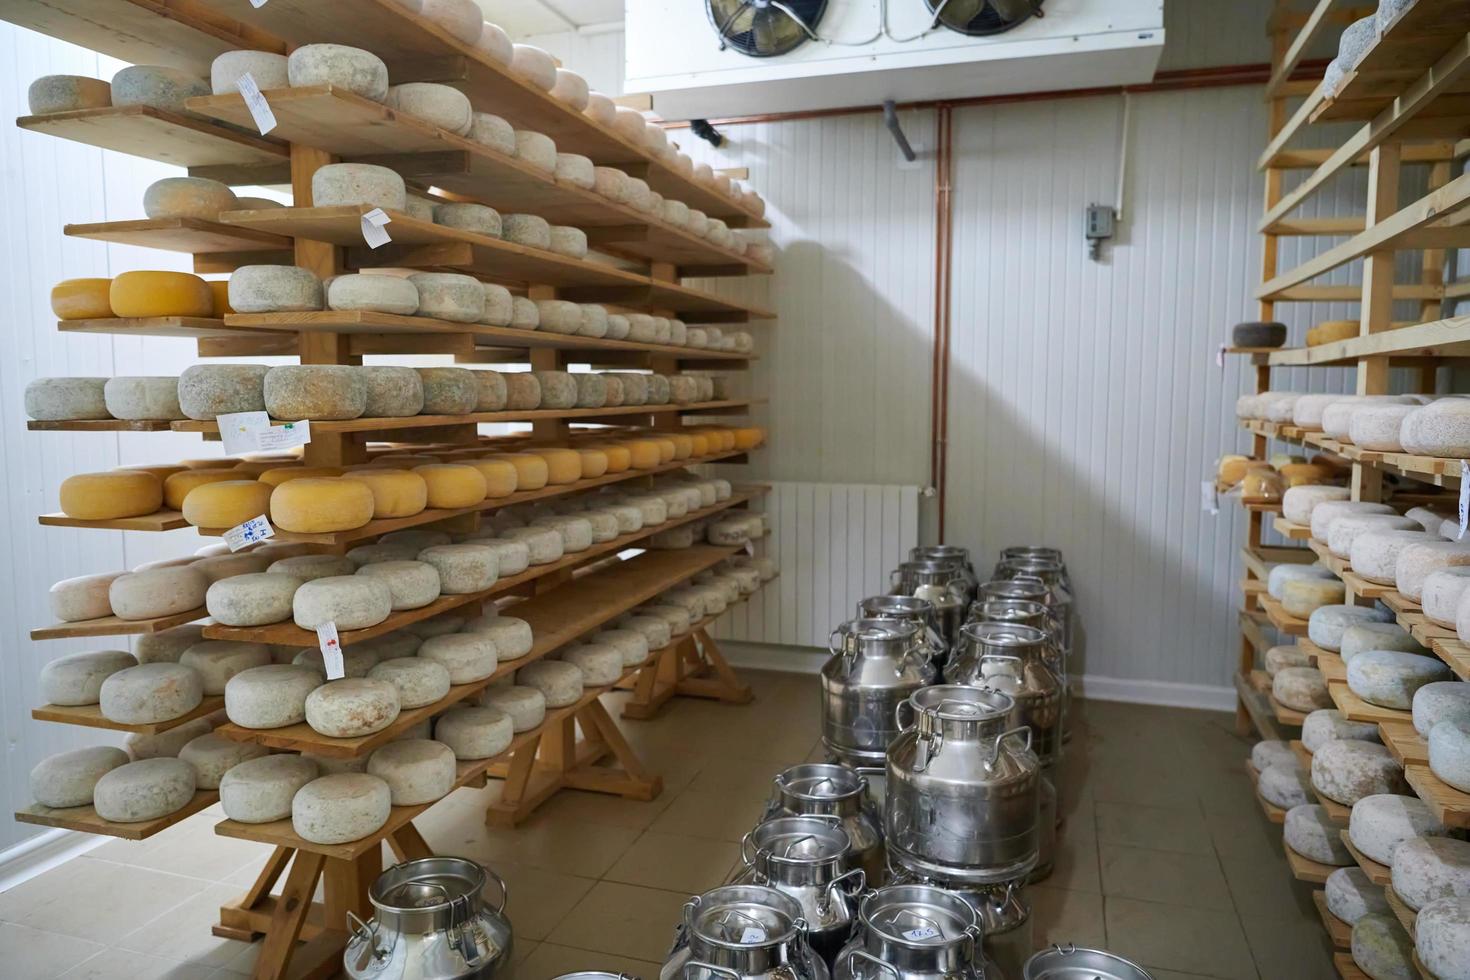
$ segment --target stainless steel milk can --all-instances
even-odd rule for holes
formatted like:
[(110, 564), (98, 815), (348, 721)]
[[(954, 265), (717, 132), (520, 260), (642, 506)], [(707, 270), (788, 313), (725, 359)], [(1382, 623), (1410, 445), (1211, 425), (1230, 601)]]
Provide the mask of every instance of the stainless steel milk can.
[(857, 933), (839, 955), (832, 975), (839, 980), (983, 980), (985, 975), (981, 950), (981, 934), (973, 908), (959, 896), (928, 884), (892, 885), (867, 894), (860, 903)]
[[(882, 817), (870, 797), (867, 775), (845, 765), (811, 763), (789, 767), (773, 779), (773, 794), (764, 811), (763, 820), (781, 816), (810, 816), (835, 818), (848, 837), (851, 853), (846, 866), (863, 868), (870, 886), (884, 881), (886, 870)], [(881, 770), (868, 770), (873, 774), (881, 774)]]
[(833, 656), (822, 666), (822, 743), (833, 756), (852, 765), (882, 767), (888, 745), (898, 733), (894, 709), (912, 693), (938, 679), (922, 626), (917, 621), (889, 619), (856, 619), (834, 629), (828, 645)]
[(950, 644), (968, 606), (972, 593), (964, 568), (960, 563), (952, 560), (937, 561), (920, 560), (903, 562), (891, 574), (890, 593), (927, 599), (934, 604), (940, 620), (940, 631), (946, 645)]
[(660, 973), (660, 980), (829, 980), (830, 974), (826, 964), (813, 952), (807, 941), (807, 925), (796, 900), (770, 887), (757, 885), (726, 885), (691, 899), (684, 907), (684, 918), (673, 948)]
[(941, 633), (941, 624), (938, 612), (933, 603), (926, 599), (903, 595), (879, 595), (862, 599), (857, 606), (857, 618), (862, 619), (898, 619), (918, 622), (924, 627), (926, 639), (931, 647), (932, 659), (937, 665), (942, 664), (943, 657), (947, 654), (948, 648)]
[(1063, 697), (1062, 685), (1052, 665), (1054, 654), (1047, 632), (1030, 626), (985, 621), (965, 623), (945, 673), (946, 682), (976, 687), (989, 687), (1009, 694), (1015, 703), (1011, 724), (1030, 727), (1032, 749), (1047, 768), (1055, 766), (1061, 755), (1061, 720)]

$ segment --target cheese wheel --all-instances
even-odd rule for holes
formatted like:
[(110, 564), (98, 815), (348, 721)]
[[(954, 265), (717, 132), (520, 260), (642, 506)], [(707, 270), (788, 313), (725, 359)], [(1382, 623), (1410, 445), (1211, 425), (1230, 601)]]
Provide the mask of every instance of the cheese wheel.
[(390, 86), (384, 102), (391, 108), (458, 135), (467, 135), (471, 129), (472, 109), (468, 97), (458, 90), (443, 84), (423, 82), (411, 82)]
[[(419, 292), (418, 316), (441, 318), (452, 322), (471, 323), (478, 322), (484, 314), (485, 306), (484, 292), (478, 280), (470, 276), (453, 273), (427, 273), (419, 272), (408, 277)], [(429, 397), (426, 383), (426, 399)], [(451, 369), (427, 369), (432, 370), (455, 370)]]
[(1331, 571), (1317, 564), (1307, 565), (1283, 563), (1272, 567), (1267, 577), (1267, 592), (1273, 598), (1281, 600), (1286, 583), (1293, 580), (1311, 579), (1324, 581), (1336, 579)]
[(325, 420), (346, 420), (360, 417), (365, 411), (367, 400), (366, 384), (357, 367), (333, 365), (289, 365), (271, 368), (265, 376), (264, 393), (267, 410), (272, 418), (286, 420), (318, 419)]
[(102, 683), (99, 695), (100, 710), (104, 718), (119, 724), (153, 724), (172, 720), (193, 711), (203, 700), (203, 683), (199, 673), (190, 667), (171, 663), (149, 663), (126, 668), (108, 675)]
[(1411, 546), (1439, 541), (1438, 536), (1419, 530), (1417, 524), (1413, 528), (1402, 530), (1375, 530), (1359, 534), (1354, 537), (1349, 550), (1349, 559), (1355, 573), (1376, 584), (1394, 585), (1396, 575), (1397, 563), (1400, 555)]
[(1340, 829), (1328, 815), (1325, 807), (1311, 803), (1304, 803), (1288, 810), (1284, 821), (1283, 834), (1285, 845), (1298, 854), (1320, 864), (1338, 867), (1355, 866), (1354, 859), (1341, 838)]
[(644, 663), (648, 658), (650, 650), (648, 639), (641, 633), (631, 629), (604, 629), (595, 634), (594, 638), (598, 643), (607, 645), (618, 651), (623, 667), (632, 667)]
[(1359, 740), (1341, 739), (1328, 742), (1317, 749), (1312, 758), (1311, 775), (1312, 785), (1317, 792), (1339, 803), (1351, 806), (1366, 797), (1383, 793), (1403, 793), (1407, 791), (1401, 767), (1384, 746)]
[(313, 690), (306, 700), (306, 722), (312, 729), (327, 736), (344, 738), (368, 735), (388, 727), (397, 717), (400, 711), (396, 688), (390, 682), (369, 678), (345, 678), (328, 682)]
[(1329, 875), (1325, 885), (1325, 896), (1329, 911), (1338, 919), (1350, 925), (1366, 915), (1378, 912), (1390, 912), (1383, 888), (1372, 883), (1360, 868), (1353, 866), (1338, 869)]
[(124, 272), (112, 280), (109, 287), (108, 304), (116, 317), (210, 317), (214, 304), (213, 295), (207, 283), (200, 277), (187, 273), (152, 271)]
[(458, 632), (466, 625), (467, 617), (448, 613), (407, 624), (403, 630), (413, 633), (422, 639)]
[(1395, 515), (1396, 511), (1388, 505), (1374, 502), (1341, 500), (1318, 503), (1312, 510), (1312, 515), (1310, 524), (1312, 537), (1324, 543), (1328, 540), (1332, 523), (1341, 516)]
[(373, 518), (376, 504), (373, 492), (362, 482), (344, 478), (307, 478), (292, 480), (277, 486), (269, 497), (270, 518), (274, 525), (285, 530), (302, 533), (318, 533), (349, 530), (364, 526)]
[(1363, 855), (1379, 863), (1391, 866), (1394, 862), (1394, 853), (1402, 843), (1417, 837), (1446, 836), (1447, 830), (1433, 815), (1426, 804), (1415, 797), (1395, 794), (1377, 794), (1360, 799), (1353, 807), (1348, 833), (1352, 843)]
[(294, 479), (313, 478), (332, 478), (342, 476), (344, 471), (337, 467), (308, 467), (293, 464), (264, 470), (257, 475), (257, 481), (274, 487)]
[(518, 490), (529, 491), (543, 488), (548, 484), (550, 477), (550, 470), (547, 460), (541, 455), (530, 453), (511, 453), (487, 458), (487, 461), (503, 461), (511, 464), (516, 470), (516, 485)]
[(1340, 658), (1347, 663), (1361, 653), (1374, 650), (1395, 650), (1410, 653), (1422, 654), (1428, 652), (1410, 634), (1396, 623), (1369, 622), (1356, 624), (1347, 628), (1340, 639)]
[(292, 827), (295, 833), (310, 842), (326, 845), (340, 844), (364, 838), (380, 829), (388, 820), (392, 807), (391, 791), (387, 783), (378, 777), (359, 772), (346, 772), (323, 776), (308, 783), (297, 792), (292, 800)]
[(138, 571), (118, 576), (109, 586), (109, 602), (115, 616), (123, 620), (138, 621), (192, 611), (203, 605), (208, 583), (202, 574), (186, 566), (175, 566)]
[(647, 375), (648, 392), (647, 403), (658, 405), (669, 404), (671, 399), (669, 379), (665, 376), (656, 374)]
[[(369, 417), (406, 417), (418, 414), (423, 409), (424, 389), (422, 380), (416, 369), (404, 367), (375, 366), (354, 368), (365, 389), (365, 402), (362, 415)], [(393, 279), (393, 281), (403, 283), (413, 290), (415, 310), (417, 307), (417, 291), (407, 280)], [(331, 284), (334, 288), (340, 279), (350, 277), (340, 277)], [(363, 278), (393, 278), (385, 276), (374, 277), (367, 276)]]
[(1412, 718), (1415, 729), (1422, 737), (1427, 737), (1435, 725), (1442, 721), (1465, 724), (1470, 723), (1470, 685), (1457, 680), (1431, 682), (1420, 687), (1415, 691), (1412, 701)]
[[(1458, 895), (1439, 899), (1425, 906), (1415, 920), (1415, 950), (1426, 974), (1442, 980), (1467, 980), (1470, 976), (1470, 933), (1470, 898)], [(1378, 17), (1383, 17), (1390, 6), (1386, 4), (1378, 9)]]
[(639, 633), (644, 637), (650, 650), (658, 650), (667, 646), (672, 641), (672, 630), (669, 622), (657, 616), (643, 615), (633, 615), (622, 618), (618, 624), (620, 628)]
[(533, 410), (541, 406), (541, 389), (539, 381), (532, 372), (520, 372), (516, 373), (501, 373), (506, 385), (506, 410), (514, 411)]
[(111, 572), (65, 579), (52, 585), (48, 593), (48, 602), (52, 615), (61, 622), (76, 622), (104, 617), (112, 614), (109, 598), (109, 590), (112, 582), (125, 572)]
[(497, 579), (499, 572), (496, 556), (490, 549), (475, 544), (468, 543), (432, 546), (419, 552), (419, 560), (433, 566), (439, 575), (441, 592), (446, 595), (467, 594), (483, 591), (493, 585)]
[(193, 469), (170, 475), (163, 481), (163, 506), (173, 510), (181, 510), (185, 499), (191, 491), (205, 484), (229, 481), (239, 481), (240, 476), (237, 471), (230, 469)]
[(73, 75), (47, 75), (36, 79), (30, 83), (27, 92), (27, 102), (30, 114), (35, 115), (108, 107), (112, 104), (111, 87), (109, 83), (95, 78)]
[(501, 753), (510, 745), (514, 732), (514, 723), (510, 715), (494, 707), (456, 707), (437, 717), (434, 726), (434, 738), (449, 747), (456, 759), (471, 760), (490, 758)]
[[(307, 44), (293, 50), (288, 57), (287, 70), (290, 87), (303, 87), (330, 85), (347, 90), (376, 102), (382, 102), (388, 94), (388, 70), (383, 61), (369, 51), (338, 44)], [(325, 206), (324, 202), (314, 194), (314, 203), (318, 206)]]
[(210, 95), (209, 85), (201, 78), (179, 69), (171, 67), (143, 65), (133, 65), (118, 71), (111, 80), (111, 105), (118, 107), (137, 105), (145, 105), (164, 110), (182, 113), (186, 112), (185, 103), (190, 98)]
[(1371, 514), (1367, 515), (1345, 515), (1332, 522), (1327, 541), (1329, 549), (1334, 556), (1350, 560), (1354, 540), (1361, 535), (1377, 531), (1416, 531), (1418, 527), (1417, 523), (1406, 518), (1394, 515)]
[(577, 304), (562, 300), (542, 300), (537, 302), (540, 328), (547, 332), (569, 335), (574, 335), (580, 332), (583, 321), (582, 308)]
[(369, 759), (366, 772), (382, 779), (389, 785), (393, 806), (414, 806), (433, 802), (449, 794), (454, 788), (457, 776), (456, 757), (451, 748), (439, 742), (421, 738), (396, 740), (376, 750)]
[(376, 577), (387, 585), (390, 591), (393, 611), (420, 608), (436, 600), (440, 594), (440, 581), (438, 571), (426, 562), (414, 560), (373, 563), (360, 569), (355, 574)]
[(1344, 396), (1323, 409), (1322, 418), (1322, 430), (1327, 437), (1339, 441), (1350, 441), (1350, 427), (1352, 415), (1362, 406), (1368, 404), (1407, 404), (1414, 400), (1406, 396)]
[(623, 445), (629, 452), (631, 464), (634, 469), (653, 469), (661, 464), (662, 458), (659, 444), (651, 440), (640, 439), (626, 441)]
[(262, 92), (289, 86), (289, 60), (286, 56), (269, 52), (249, 50), (224, 51), (211, 62), (210, 76), (211, 90), (214, 95), (230, 95), (239, 91), (238, 84), (244, 74), (249, 74)]
[(246, 670), (272, 663), (271, 652), (265, 644), (239, 641), (217, 640), (204, 640), (188, 648), (181, 656), (179, 663), (196, 671), (200, 678), (204, 695), (216, 696), (224, 694), (227, 682), (234, 676)]
[(604, 404), (608, 407), (618, 407), (624, 405), (624, 391), (622, 379), (613, 374), (605, 372), (602, 376), (605, 387), (605, 399)]
[[(360, 677), (369, 676), (371, 670), (377, 663), (379, 659), (378, 653), (372, 649), (364, 649), (360, 643), (341, 649), (343, 677)], [(319, 648), (307, 648), (299, 651), (291, 660), (291, 664), (310, 668), (325, 677), (327, 672), (324, 656)]]
[(143, 634), (136, 639), (135, 655), (140, 663), (165, 662), (177, 662), (185, 649), (203, 639), (201, 624), (185, 624), (176, 627), (152, 633)]
[(595, 168), (591, 159), (580, 154), (558, 153), (555, 168), (555, 177), (557, 181), (592, 190), (596, 188)]
[(176, 758), (184, 745), (199, 735), (209, 733), (226, 720), (225, 712), (219, 711), (201, 718), (197, 718), (153, 735), (130, 733), (125, 740), (125, 748), (130, 758), (134, 760), (165, 757)]
[(480, 704), (485, 708), (500, 711), (510, 719), (514, 734), (529, 731), (541, 726), (547, 705), (545, 697), (539, 689), (527, 686), (508, 685), (487, 687), (480, 695)]
[(452, 682), (448, 669), (436, 660), (414, 656), (404, 656), (381, 661), (368, 671), (369, 678), (390, 682), (397, 690), (401, 709), (419, 708), (436, 702), (447, 696)]
[[(551, 226), (545, 219), (535, 215), (523, 214), (507, 214), (502, 217), (503, 238), (512, 243), (545, 250), (551, 248)], [(562, 303), (566, 301), (536, 301), (539, 312), (538, 321), (544, 326), (544, 313), (547, 303)], [(517, 133), (518, 137), (527, 134)]]
[(524, 44), (514, 44), (510, 68), (513, 73), (543, 91), (552, 92), (557, 85), (558, 75), (555, 62), (549, 53), (536, 46)]
[[(521, 542), (502, 540), (488, 536), (469, 539), (464, 543), (471, 543), (490, 549), (496, 557), (498, 572), (498, 580), (524, 572), (530, 564), (529, 548)], [(480, 533), (492, 535), (499, 532), (490, 527)]]
[(558, 515), (535, 518), (530, 526), (551, 528), (561, 535), (563, 554), (571, 554), (587, 550), (592, 544), (592, 531), (591, 524), (586, 518), (579, 516)]
[(512, 318), (509, 326), (514, 329), (536, 330), (539, 326), (539, 312), (536, 303), (526, 297), (517, 296), (513, 298)]
[(1414, 414), (1415, 422), (1413, 429), (1416, 452), (1426, 455), (1446, 457), (1461, 457), (1470, 456), (1470, 402), (1462, 398), (1443, 398), (1434, 401)]
[(1404, 418), (1418, 406), (1401, 404), (1367, 404), (1359, 406), (1352, 412), (1349, 423), (1349, 440), (1362, 449), (1374, 451), (1399, 452), (1404, 450), (1399, 435)]
[(518, 472), (515, 464), (503, 459), (490, 458), (468, 461), (466, 465), (477, 471), (484, 481), (486, 489), (484, 499), (490, 499), (508, 496), (518, 489)]
[(1410, 908), (1416, 910), (1441, 899), (1470, 897), (1470, 843), (1447, 836), (1420, 836), (1400, 842), (1393, 852), (1392, 873), (1393, 891)]
[(554, 225), (549, 228), (549, 248), (556, 253), (580, 259), (586, 257), (588, 253), (588, 239), (586, 233), (580, 229), (570, 226)]
[(508, 327), (512, 325), (514, 317), (514, 298), (505, 287), (490, 283), (481, 283), (482, 291), (484, 295), (484, 312), (478, 322), (499, 327)]
[(433, 219), (436, 224), (465, 230), (496, 238), (500, 237), (502, 230), (501, 220), (498, 212), (491, 208), (480, 204), (451, 202), (433, 205)]
[(582, 671), (573, 664), (560, 661), (547, 661), (543, 660), (529, 664), (517, 671), (516, 680), (517, 685), (533, 687), (540, 691), (545, 699), (546, 706), (552, 708), (568, 706), (576, 702), (581, 696), (584, 687)]
[(178, 386), (178, 393), (181, 409), (190, 419), (212, 421), (220, 414), (225, 414), (266, 410), (264, 395), (264, 380), (269, 368), (263, 365), (212, 364), (191, 366), (180, 375)]
[(1308, 620), (1308, 638), (1316, 645), (1333, 652), (1339, 652), (1343, 634), (1350, 626), (1365, 622), (1387, 622), (1392, 618), (1388, 613), (1376, 607), (1341, 605), (1323, 606), (1313, 612)]
[(47, 756), (29, 772), (29, 787), (33, 799), (43, 807), (66, 808), (92, 804), (95, 785), (107, 773), (129, 763), (129, 757), (123, 750), (110, 746), (93, 746)]
[(61, 511), (69, 517), (80, 520), (110, 520), (150, 514), (161, 508), (163, 500), (162, 483), (154, 474), (132, 471), (114, 471), (106, 473), (76, 474), (64, 480), (59, 489)]
[(252, 758), (238, 763), (224, 772), (218, 784), (221, 807), (228, 819), (250, 824), (274, 822), (291, 816), (291, 800), (298, 791), (318, 776), (318, 767), (312, 760), (296, 754), (279, 754)]
[(692, 625), (692, 621), (687, 610), (682, 607), (671, 604), (659, 603), (640, 607), (638, 611), (640, 615), (654, 616), (664, 620), (669, 627), (673, 636), (679, 636), (688, 633)]
[(339, 631), (371, 627), (386, 620), (392, 611), (392, 597), (387, 585), (370, 577), (351, 575), (326, 577), (302, 584), (293, 596), (293, 617), (297, 626), (310, 630), (328, 622), (335, 622)]
[(1433, 540), (1410, 545), (1400, 552), (1394, 569), (1394, 582), (1396, 590), (1413, 601), (1422, 601), (1425, 583), (1434, 573), (1450, 568), (1470, 566), (1470, 542), (1453, 542)]
[(409, 517), (422, 512), (428, 504), (428, 484), (418, 472), (390, 469), (369, 469), (347, 472), (342, 478), (365, 485), (373, 496), (372, 519)]
[(580, 479), (591, 479), (600, 477), (607, 473), (609, 468), (609, 460), (606, 453), (598, 449), (582, 449), (576, 451), (580, 461)]
[(1470, 724), (1454, 720), (1440, 720), (1431, 729), (1427, 739), (1429, 766), (1434, 775), (1452, 788), (1465, 792), (1470, 792)]
[(604, 406), (606, 402), (606, 382), (601, 375), (594, 373), (580, 373), (571, 375), (576, 387), (576, 395), (575, 408), (599, 408)]
[(192, 800), (196, 789), (194, 769), (188, 763), (175, 758), (156, 758), (133, 762), (111, 769), (98, 779), (93, 789), (93, 806), (98, 817), (121, 824), (158, 819), (179, 811)]
[(217, 222), (221, 211), (235, 210), (238, 201), (229, 187), (219, 181), (194, 177), (171, 177), (156, 181), (145, 190), (143, 204), (145, 214), (151, 219), (194, 218)]
[(104, 386), (104, 397), (107, 412), (114, 418), (129, 420), (175, 420), (185, 418), (178, 404), (177, 377), (116, 377), (107, 380)]
[(475, 49), (497, 64), (508, 67), (511, 63), (513, 55), (513, 45), (507, 33), (496, 24), (486, 21), (482, 25), (480, 34), (474, 43)]
[(196, 788), (207, 790), (217, 790), (227, 772), (236, 766), (250, 760), (264, 757), (269, 751), (266, 747), (247, 742), (235, 741), (210, 733), (197, 736), (181, 749), (178, 758), (194, 768)]
[(28, 383), (24, 392), (25, 411), (29, 418), (45, 421), (58, 421), (104, 419), (111, 417), (106, 400), (107, 378), (40, 378)]
[(421, 414), (430, 415), (465, 415), (473, 411), (479, 399), (479, 383), (473, 371), (460, 368), (418, 368), (424, 392), (424, 404)]
[(127, 651), (107, 650), (65, 656), (48, 662), (39, 673), (39, 694), (45, 703), (64, 706), (90, 705), (99, 703), (102, 684), (111, 674), (137, 665), (136, 659)]
[(546, 463), (548, 471), (548, 482), (553, 485), (563, 485), (577, 482), (582, 477), (582, 462), (578, 452), (570, 449), (549, 448), (536, 451), (536, 455), (540, 456)]
[(1283, 496), (1282, 501), (1284, 518), (1293, 523), (1305, 525), (1310, 524), (1312, 510), (1317, 504), (1329, 501), (1343, 501), (1349, 499), (1350, 493), (1346, 488), (1322, 486), (1302, 486), (1289, 488)]
[(554, 530), (540, 527), (518, 527), (504, 530), (501, 535), (502, 538), (523, 543), (528, 548), (530, 565), (546, 564), (560, 560), (564, 556), (562, 535)]
[(412, 471), (424, 479), (427, 487), (427, 506), (431, 508), (454, 509), (474, 506), (485, 499), (488, 489), (484, 476), (475, 467), (458, 464), (430, 464), (417, 467)]
[(419, 658), (437, 662), (446, 668), (452, 684), (466, 684), (489, 677), (497, 667), (497, 650), (490, 637), (482, 633), (454, 633), (430, 638), (424, 641), (417, 654)]
[(1367, 703), (1400, 710), (1410, 710), (1415, 691), (1426, 684), (1450, 679), (1453, 675), (1448, 666), (1434, 656), (1425, 656), (1394, 650), (1373, 650), (1359, 653), (1348, 662), (1346, 674), (1349, 688)]
[(1297, 759), (1289, 744), (1279, 740), (1264, 740), (1255, 744), (1251, 749), (1250, 762), (1258, 773), (1275, 764), (1296, 764)]
[(1358, 336), (1360, 329), (1359, 321), (1326, 321), (1309, 329), (1306, 335), (1305, 341), (1308, 347), (1320, 346), (1325, 344), (1348, 339)]
[(596, 166), (594, 170), (594, 183), (593, 190), (601, 196), (618, 203), (626, 202), (629, 188), (629, 177), (622, 171), (613, 167)]

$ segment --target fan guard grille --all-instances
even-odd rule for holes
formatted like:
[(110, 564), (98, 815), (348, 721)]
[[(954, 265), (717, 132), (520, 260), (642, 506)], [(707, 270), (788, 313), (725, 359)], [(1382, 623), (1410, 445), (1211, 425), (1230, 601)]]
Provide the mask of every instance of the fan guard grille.
[[(720, 38), (722, 48), (727, 47), (749, 57), (774, 57), (790, 53), (809, 39), (806, 28), (814, 32), (827, 7), (827, 0), (706, 0), (706, 10), (712, 26)], [(793, 13), (802, 23), (792, 20)]]

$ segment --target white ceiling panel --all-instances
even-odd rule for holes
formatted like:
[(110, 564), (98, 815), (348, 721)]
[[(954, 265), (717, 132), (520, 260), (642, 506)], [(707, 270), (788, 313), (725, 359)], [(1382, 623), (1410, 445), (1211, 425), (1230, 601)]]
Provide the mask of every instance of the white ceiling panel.
[(515, 38), (564, 31), (588, 25), (623, 21), (623, 0), (476, 0), (485, 11), (486, 19), (498, 24)]

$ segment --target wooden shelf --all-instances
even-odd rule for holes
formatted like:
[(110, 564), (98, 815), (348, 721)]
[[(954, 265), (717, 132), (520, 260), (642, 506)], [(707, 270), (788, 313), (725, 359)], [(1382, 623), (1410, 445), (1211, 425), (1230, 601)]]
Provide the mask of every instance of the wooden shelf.
[(1411, 938), (1415, 937), (1415, 929), (1417, 913), (1408, 907), (1390, 884), (1384, 887), (1385, 898), (1390, 908), (1408, 933)]
[(227, 328), (222, 319), (199, 317), (153, 317), (149, 318), (101, 318), (58, 321), (58, 330), (64, 333), (91, 333), (119, 335), (188, 338), (237, 337), (235, 332)]
[[(179, 511), (165, 510), (137, 517), (100, 520), (88, 520), (72, 518), (60, 513), (40, 515), (38, 521), (41, 525), (48, 526), (95, 529), (148, 531), (159, 532), (178, 529), (190, 526)], [(116, 427), (106, 427), (118, 431), (134, 431), (123, 424)]]
[(1270, 366), (1336, 366), (1354, 364), (1361, 358), (1371, 356), (1387, 356), (1391, 361), (1397, 358), (1455, 358), (1470, 357), (1470, 315), (1417, 324), (1313, 347), (1282, 350), (1269, 355)]
[(1328, 934), (1335, 948), (1342, 950), (1350, 949), (1352, 925), (1336, 917), (1328, 908), (1324, 890), (1319, 889), (1313, 891), (1313, 901), (1319, 913), (1324, 929)]
[(1298, 524), (1289, 521), (1282, 517), (1276, 517), (1272, 523), (1273, 528), (1281, 535), (1291, 540), (1305, 540), (1311, 538), (1310, 526)]
[(1340, 980), (1374, 980), (1360, 968), (1359, 968), (1349, 952), (1339, 952), (1333, 955), (1333, 963)]
[(1361, 853), (1351, 841), (1348, 831), (1344, 829), (1340, 833), (1341, 840), (1352, 855), (1357, 864), (1364, 872), (1372, 883), (1381, 887), (1391, 883), (1391, 869), (1387, 866), (1372, 860)]
[[(368, 628), (342, 631), (339, 638), (343, 646), (369, 639), (458, 608), (509, 593), (521, 586), (563, 569), (570, 569), (602, 556), (616, 554), (657, 533), (714, 515), (744, 503), (766, 492), (766, 488), (745, 489), (710, 507), (692, 511), (682, 517), (616, 537), (550, 563), (531, 566), (520, 574), (500, 579), (484, 591), (459, 595), (446, 595), (421, 608), (396, 612), (383, 622)], [(277, 624), (255, 627), (232, 627), (215, 624), (205, 626), (205, 638), (314, 648), (318, 642), (315, 630), (304, 630), (288, 620)]]
[(285, 164), (288, 157), (284, 143), (190, 116), (141, 105), (78, 110), (21, 117), (15, 121), (20, 128), (181, 167), (217, 167), (246, 168)]
[(45, 705), (31, 710), (31, 717), (37, 720), (146, 735), (153, 735), (168, 731), (196, 719), (204, 717), (222, 709), (224, 705), (224, 696), (206, 696), (193, 711), (167, 721), (145, 724), (125, 724), (112, 721), (102, 715), (100, 705), (70, 706)]
[(1237, 673), (1233, 679), (1237, 693), (1248, 714), (1253, 726), (1260, 737), (1265, 740), (1282, 740), (1283, 732), (1271, 711), (1267, 698), (1252, 687), (1248, 679)]
[(1364, 598), (1377, 599), (1395, 591), (1391, 585), (1385, 585), (1369, 581), (1353, 571), (1348, 567), (1340, 573), (1340, 577), (1351, 593)]
[(1448, 827), (1459, 829), (1470, 828), (1470, 795), (1445, 784), (1425, 765), (1412, 764), (1405, 767), (1405, 777), (1414, 791), (1425, 803), (1441, 823)]
[[(1442, 660), (1448, 665), (1460, 679), (1470, 681), (1470, 647), (1453, 637), (1446, 637), (1425, 635), (1421, 630), (1419, 639), (1422, 644), (1426, 638), (1429, 642), (1425, 644)], [(1436, 630), (1442, 630), (1442, 627), (1432, 627)]]
[[(1353, 70), (1347, 72), (1335, 90), (1327, 94), (1312, 115), (1312, 122), (1371, 119), (1388, 106), (1465, 38), (1470, 20), (1470, 3), (1465, 0), (1418, 0), (1399, 12), (1393, 21), (1384, 29)], [(1470, 93), (1470, 80), (1450, 92)]]
[(1331, 873), (1337, 870), (1336, 866), (1326, 865), (1309, 859), (1299, 854), (1283, 844), (1287, 863), (1293, 875), (1297, 880), (1313, 884), (1323, 884)]
[(1427, 744), (1415, 729), (1411, 721), (1379, 722), (1379, 729), (1381, 740), (1402, 767), (1414, 764), (1427, 765), (1428, 759)]
[[(528, 655), (499, 665), (493, 674), (479, 681), (455, 686), (443, 699), (428, 706), (403, 711), (392, 725), (380, 732), (357, 738), (335, 738), (320, 734), (304, 723), (271, 730), (253, 730), (226, 723), (215, 730), (222, 737), (254, 742), (277, 749), (309, 752), (330, 757), (349, 758), (362, 756), (530, 663), (549, 654), (710, 567), (740, 550), (736, 548), (702, 546), (690, 550), (648, 552), (585, 575), (567, 584), (517, 603), (505, 612), (530, 624), (535, 642)], [(657, 649), (650, 654), (650, 661), (665, 651)]]
[(673, 283), (649, 279), (646, 285), (634, 287), (603, 288), (579, 287), (559, 291), (561, 297), (581, 302), (604, 302), (610, 305), (655, 310), (668, 310), (680, 318), (692, 323), (727, 324), (776, 319), (773, 311), (720, 296), (714, 293)]
[(1348, 460), (1372, 466), (1431, 485), (1445, 487), (1458, 487), (1461, 460), (1457, 458), (1419, 456), (1401, 453), (1387, 453), (1361, 450), (1354, 445), (1330, 439), (1320, 432), (1309, 432), (1258, 420), (1241, 420), (1241, 426), (1248, 431), (1283, 441), (1294, 442), (1333, 453)]
[(1291, 616), (1283, 610), (1279, 601), (1267, 595), (1263, 595), (1256, 597), (1266, 611), (1272, 626), (1284, 633), (1294, 636), (1306, 636), (1308, 629), (1308, 621)]
[(1336, 706), (1348, 720), (1376, 724), (1384, 722), (1412, 722), (1412, 714), (1408, 711), (1388, 708), (1368, 703), (1356, 694), (1344, 683), (1331, 683), (1328, 689)]
[(31, 640), (57, 639), (121, 635), (137, 635), (159, 632), (173, 627), (205, 618), (208, 614), (205, 608), (201, 607), (187, 612), (144, 620), (124, 620), (114, 616), (68, 623), (59, 623), (48, 627), (33, 629), (29, 633)]
[(164, 817), (151, 820), (121, 823), (107, 820), (98, 816), (92, 805), (64, 808), (50, 808), (35, 803), (13, 813), (18, 822), (137, 841), (146, 839), (215, 804), (219, 798), (218, 792), (201, 790), (181, 809)]
[[(177, 218), (147, 219), (66, 225), (63, 231), (67, 236), (192, 254), (289, 252), (293, 245), (291, 239), (278, 235), (196, 218)], [(274, 260), (261, 259), (268, 264)]]
[[(170, 431), (170, 422), (165, 420), (130, 420), (103, 419), (97, 420), (47, 421), (28, 420), (27, 427), (28, 431), (60, 431), (89, 432), (134, 431), (139, 432)], [(45, 515), (62, 519), (65, 515)], [(46, 523), (44, 516), (41, 523)]]

